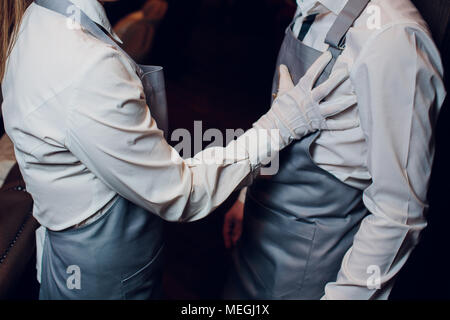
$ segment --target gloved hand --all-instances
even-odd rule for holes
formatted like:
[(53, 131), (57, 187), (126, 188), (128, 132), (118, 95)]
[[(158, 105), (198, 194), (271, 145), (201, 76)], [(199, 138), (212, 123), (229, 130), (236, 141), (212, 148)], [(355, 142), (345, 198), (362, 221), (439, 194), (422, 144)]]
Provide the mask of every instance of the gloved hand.
[(327, 96), (349, 78), (349, 74), (347, 70), (341, 70), (336, 72), (326, 81), (315, 88), (312, 88), (332, 58), (331, 52), (327, 51), (313, 64), (296, 86), (294, 86), (287, 67), (283, 65), (280, 66), (280, 79), (278, 95), (274, 101), (270, 110), (253, 125), (257, 129), (261, 129), (268, 130), (269, 134), (273, 134), (272, 129), (278, 129), (279, 137), (280, 150), (289, 144), (294, 140), (298, 140), (309, 134), (318, 130), (344, 130), (356, 127), (360, 124), (356, 121), (340, 120), (327, 120), (327, 118), (337, 114), (356, 104), (356, 96), (352, 95), (329, 101), (322, 102)]

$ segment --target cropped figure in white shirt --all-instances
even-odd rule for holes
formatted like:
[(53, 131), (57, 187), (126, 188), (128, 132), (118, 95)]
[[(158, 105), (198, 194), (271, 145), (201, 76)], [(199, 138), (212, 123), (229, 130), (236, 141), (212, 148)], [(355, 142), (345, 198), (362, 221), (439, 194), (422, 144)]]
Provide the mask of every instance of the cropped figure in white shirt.
[(320, 132), (310, 139), (301, 140), (281, 152), (280, 172), (275, 176), (256, 179), (251, 187), (242, 191), (238, 200), (226, 215), (223, 231), (226, 247), (234, 247), (234, 267), (225, 293), (228, 298), (257, 299), (387, 299), (396, 275), (405, 263), (419, 239), (420, 232), (426, 227), (427, 193), (434, 153), (433, 131), (436, 119), (446, 95), (442, 80), (443, 68), (440, 56), (426, 24), (410, 0), (297, 0), (298, 10), (292, 24), (287, 31), (278, 62), (286, 64), (294, 77), (310, 61), (310, 57), (330, 49), (336, 59), (331, 75), (343, 68), (350, 69), (350, 78), (331, 95), (337, 100), (353, 93), (357, 96), (357, 104), (335, 118), (342, 119), (360, 119), (361, 126), (350, 130)]

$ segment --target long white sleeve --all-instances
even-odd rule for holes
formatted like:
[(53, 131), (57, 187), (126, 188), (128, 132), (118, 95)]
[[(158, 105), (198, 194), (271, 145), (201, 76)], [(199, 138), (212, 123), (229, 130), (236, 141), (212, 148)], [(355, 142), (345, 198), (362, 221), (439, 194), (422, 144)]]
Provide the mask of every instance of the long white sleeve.
[(420, 232), (426, 227), (427, 193), (434, 153), (433, 129), (437, 115), (445, 97), (445, 91), (442, 81), (443, 70), (439, 54), (428, 34), (416, 24), (399, 24), (379, 31), (362, 51), (351, 72), (351, 77), (357, 96), (362, 128), (365, 134), (368, 147), (367, 165), (372, 178), (372, 183), (364, 192), (363, 200), (370, 213), (362, 222), (359, 230), (354, 238), (353, 246), (349, 249), (344, 258), (336, 282), (327, 284), (324, 299), (386, 299), (389, 295), (395, 276), (403, 266), (419, 239)]

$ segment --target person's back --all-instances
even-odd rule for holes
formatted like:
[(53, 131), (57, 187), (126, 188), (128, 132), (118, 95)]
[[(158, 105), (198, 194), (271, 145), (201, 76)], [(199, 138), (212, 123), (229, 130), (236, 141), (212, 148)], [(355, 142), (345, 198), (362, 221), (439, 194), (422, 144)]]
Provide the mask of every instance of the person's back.
[[(50, 226), (54, 229), (65, 229), (85, 219), (103, 207), (115, 194), (92, 174), (66, 147), (66, 130), (69, 126), (68, 121), (75, 121), (69, 117), (72, 109), (82, 107), (73, 104), (75, 95), (74, 88), (82, 81), (88, 81), (93, 85), (102, 79), (91, 79), (85, 76), (99, 63), (98, 59), (112, 50), (108, 46), (79, 27), (73, 21), (32, 3), (23, 18), (17, 40), (9, 58), (2, 87), (4, 95), (3, 111), (6, 131), (14, 143), (17, 159), (29, 191), (34, 199), (34, 214), (42, 224)], [(93, 194), (106, 194), (100, 202), (92, 202)], [(77, 213), (74, 218), (70, 213)], [(70, 183), (65, 179), (70, 177)]]

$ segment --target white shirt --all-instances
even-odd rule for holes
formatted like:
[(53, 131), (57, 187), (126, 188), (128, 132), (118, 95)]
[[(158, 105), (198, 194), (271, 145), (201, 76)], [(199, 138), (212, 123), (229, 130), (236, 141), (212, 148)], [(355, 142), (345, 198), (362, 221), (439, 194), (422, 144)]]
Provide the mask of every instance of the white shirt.
[[(372, 0), (347, 34), (346, 47), (334, 66), (333, 72), (341, 68), (350, 68), (350, 79), (334, 92), (337, 96), (355, 92), (359, 103), (352, 109), (336, 117), (343, 119), (360, 118), (361, 127), (344, 131), (323, 131), (313, 145), (311, 151), (314, 162), (348, 185), (364, 190), (363, 200), (370, 213), (362, 222), (351, 247), (346, 254), (336, 281), (326, 285), (324, 299), (387, 299), (393, 286), (392, 280), (404, 264), (418, 241), (420, 232), (426, 227), (427, 193), (434, 155), (433, 130), (436, 118), (446, 94), (442, 79), (443, 69), (440, 55), (421, 16), (409, 0)], [(325, 37), (348, 0), (297, 0), (298, 8), (293, 30), (298, 37), (304, 19), (311, 14), (318, 14), (302, 42), (322, 52), (328, 49)], [(368, 283), (377, 285), (379, 279), (380, 289), (374, 290)], [(239, 201), (245, 201), (245, 189), (240, 194)], [(379, 26), (375, 25), (379, 16)]]
[[(192, 221), (202, 218), (223, 202), (238, 185), (250, 183), (264, 155), (269, 151), (271, 141), (255, 140), (254, 128), (225, 148), (209, 148), (192, 159), (185, 160), (165, 141), (146, 104), (142, 85), (131, 64), (121, 52), (97, 39), (83, 29), (69, 28), (65, 17), (32, 3), (24, 15), (16, 43), (8, 60), (6, 73), (2, 83), (4, 101), (2, 110), (7, 133), (14, 143), (16, 156), (29, 192), (34, 200), (33, 214), (42, 226), (57, 231), (76, 225), (104, 209), (118, 194), (169, 221)], [(75, 4), (114, 37), (103, 7), (97, 0), (75, 0)], [(263, 144), (256, 148), (246, 149), (258, 143)]]
[[(368, 169), (366, 161), (367, 155), (367, 148), (363, 130), (359, 127), (351, 130), (336, 132), (322, 132), (318, 139), (313, 144), (311, 150), (313, 159), (318, 166), (332, 174), (345, 183), (359, 189), (365, 189), (371, 182), (371, 176)], [(325, 51), (329, 48), (325, 42), (325, 38), (347, 1), (335, 1), (297, 0), (298, 6), (296, 16), (302, 15), (296, 20), (293, 28), (294, 34), (298, 36), (304, 20), (309, 14), (317, 14), (314, 22), (303, 40), (303, 43), (320, 51)], [(338, 116), (341, 118), (356, 119), (358, 116), (358, 107), (357, 106)], [(348, 88), (340, 91), (344, 92), (352, 89)], [(338, 62), (336, 68), (342, 67)], [(341, 57), (339, 62), (343, 60)]]
[[(384, 299), (388, 297), (393, 284), (392, 280), (404, 264), (418, 241), (420, 232), (426, 227), (427, 194), (434, 154), (433, 131), (435, 120), (446, 95), (442, 79), (443, 69), (440, 55), (422, 18), (409, 0), (372, 0), (369, 5), (347, 34), (346, 47), (335, 66), (335, 70), (347, 66), (351, 75), (346, 87), (340, 87), (336, 94), (354, 91), (358, 99), (358, 105), (348, 113), (339, 117), (360, 117), (362, 127), (345, 132), (322, 132), (313, 149), (313, 158), (315, 162), (345, 182), (356, 187), (364, 187), (363, 201), (370, 213), (362, 222), (351, 247), (346, 254), (336, 281), (328, 284), (325, 289), (325, 299)], [(348, 0), (297, 0), (302, 15), (295, 24), (294, 31), (297, 35), (304, 17), (311, 13), (319, 13), (303, 42), (323, 52), (328, 47), (324, 42), (327, 33)], [(379, 280), (380, 290), (375, 290), (370, 285), (377, 285)], [(379, 26), (375, 24), (379, 16)]]

